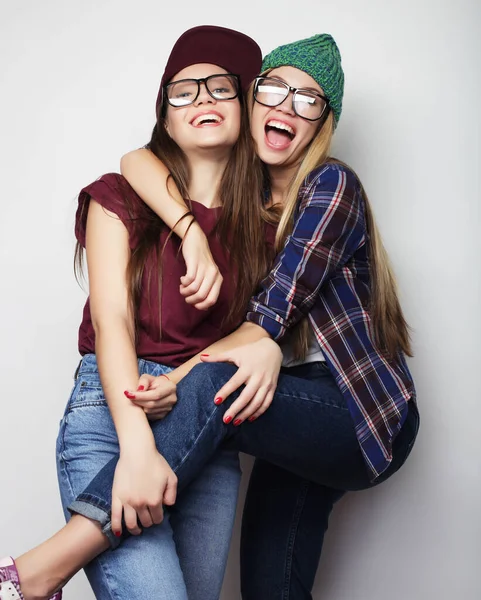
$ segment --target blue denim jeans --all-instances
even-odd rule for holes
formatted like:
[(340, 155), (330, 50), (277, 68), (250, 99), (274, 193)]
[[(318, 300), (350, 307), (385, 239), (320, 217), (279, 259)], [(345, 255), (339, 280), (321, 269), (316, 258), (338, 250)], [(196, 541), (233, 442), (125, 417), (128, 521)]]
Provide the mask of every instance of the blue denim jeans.
[[(213, 402), (217, 392), (235, 373), (236, 368), (228, 364), (199, 364), (177, 386), (178, 401), (173, 411), (164, 419), (153, 424), (152, 428), (158, 450), (164, 456), (178, 476), (178, 488), (181, 492), (201, 471), (225, 442), (230, 440), (230, 446), (262, 459), (318, 484), (341, 491), (366, 489), (372, 486), (359, 446), (350, 414), (344, 399), (327, 367), (322, 363), (307, 365), (306, 377), (310, 369), (320, 375), (312, 380), (281, 373), (272, 405), (267, 412), (254, 422), (246, 422), (239, 427), (223, 424), (223, 415), (238, 395), (240, 390), (230, 396), (223, 404), (216, 406)], [(112, 482), (117, 462), (115, 458), (108, 462), (70, 506), (70, 510), (96, 520), (101, 524), (113, 547), (120, 542), (111, 532), (110, 514)], [(411, 403), (408, 418), (394, 444), (394, 457), (390, 466), (376, 482), (384, 481), (401, 467), (410, 452), (417, 434), (418, 416), (415, 405)]]
[[(241, 584), (243, 600), (312, 600), (312, 589), (318, 566), (330, 514), (334, 505), (344, 494), (344, 490), (313, 482), (262, 459), (256, 459), (249, 483), (243, 515), (241, 537)], [(404, 462), (416, 437), (418, 422), (417, 409), (411, 405), (408, 418), (395, 442), (394, 452), (395, 456), (391, 474)], [(287, 374), (317, 382), (323, 387), (323, 381), (330, 378), (326, 365), (320, 363), (316, 365), (304, 365), (282, 370)]]
[[(166, 512), (166, 517), (161, 525), (147, 528), (141, 536), (131, 536), (123, 542), (122, 552), (106, 551), (87, 566), (86, 572), (96, 597), (101, 599), (164, 598), (171, 600), (217, 600), (220, 595), (235, 514), (240, 476), (237, 450), (222, 449), (212, 455), (193, 482), (180, 494), (174, 507)], [(109, 461), (117, 459), (119, 448), (116, 432), (101, 386), (94, 355), (87, 355), (82, 361), (74, 387), (61, 423), (57, 443), (57, 467), (62, 502), (67, 520), (71, 513), (66, 509)], [(171, 368), (139, 359), (139, 372), (155, 375), (167, 373)]]

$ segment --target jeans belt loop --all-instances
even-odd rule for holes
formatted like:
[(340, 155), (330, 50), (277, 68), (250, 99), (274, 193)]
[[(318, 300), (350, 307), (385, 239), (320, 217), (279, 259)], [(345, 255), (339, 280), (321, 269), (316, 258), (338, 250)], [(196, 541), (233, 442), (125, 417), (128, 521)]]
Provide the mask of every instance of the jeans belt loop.
[(81, 358), (76, 368), (74, 375), (74, 380), (77, 380), (79, 373), (83, 358), (82, 360)]

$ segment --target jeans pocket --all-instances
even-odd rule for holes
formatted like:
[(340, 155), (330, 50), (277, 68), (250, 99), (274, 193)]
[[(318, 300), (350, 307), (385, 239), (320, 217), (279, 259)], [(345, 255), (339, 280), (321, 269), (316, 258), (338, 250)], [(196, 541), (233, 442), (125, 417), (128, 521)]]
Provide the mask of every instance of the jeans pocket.
[(67, 413), (83, 406), (107, 405), (104, 393), (98, 374), (92, 373), (88, 373), (86, 374), (80, 374), (77, 380), (76, 385), (69, 401)]

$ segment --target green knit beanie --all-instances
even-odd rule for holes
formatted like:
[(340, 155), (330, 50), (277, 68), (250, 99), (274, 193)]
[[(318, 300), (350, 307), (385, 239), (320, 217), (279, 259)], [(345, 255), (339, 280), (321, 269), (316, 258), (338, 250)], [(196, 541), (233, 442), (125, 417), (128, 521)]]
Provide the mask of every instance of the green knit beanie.
[(317, 34), (312, 37), (281, 46), (275, 49), (264, 58), (262, 66), (262, 72), (284, 66), (291, 66), (306, 72), (320, 85), (329, 101), (337, 125), (341, 114), (344, 84), (344, 74), (342, 69), (340, 52), (333, 38), (328, 34)]

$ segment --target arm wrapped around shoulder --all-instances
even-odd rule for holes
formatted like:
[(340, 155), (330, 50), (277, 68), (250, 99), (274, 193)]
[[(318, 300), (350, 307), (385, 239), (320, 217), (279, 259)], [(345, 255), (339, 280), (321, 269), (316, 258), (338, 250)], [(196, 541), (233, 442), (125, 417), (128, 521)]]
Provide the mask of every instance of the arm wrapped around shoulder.
[(360, 183), (356, 175), (347, 167), (337, 164), (327, 164), (313, 171), (307, 178), (300, 194), (292, 233), (287, 237), (283, 249), (277, 257), (273, 268), (261, 285), (261, 290), (250, 302), (247, 319), (260, 325), (276, 340), (281, 339), (286, 332), (308, 314), (323, 285), (336, 274), (365, 242), (366, 236), (365, 216)]

